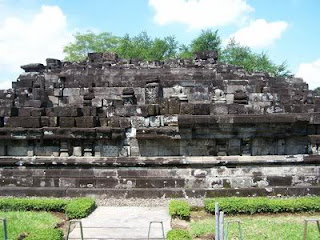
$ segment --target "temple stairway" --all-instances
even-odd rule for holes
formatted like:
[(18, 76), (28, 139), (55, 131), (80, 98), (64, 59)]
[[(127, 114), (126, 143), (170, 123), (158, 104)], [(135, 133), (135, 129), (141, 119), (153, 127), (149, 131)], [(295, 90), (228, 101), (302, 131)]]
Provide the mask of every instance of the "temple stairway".
[[(83, 231), (84, 239), (97, 240), (97, 239), (122, 240), (128, 239), (143, 240), (148, 238), (149, 223), (152, 221), (162, 221), (165, 233), (170, 230), (170, 217), (168, 213), (168, 208), (164, 207), (99, 207), (89, 216), (81, 220), (83, 227)], [(150, 239), (162, 239), (162, 231), (161, 224), (157, 224), (153, 224), (150, 233)], [(80, 231), (79, 224), (77, 224), (70, 234), (69, 239), (80, 239)]]

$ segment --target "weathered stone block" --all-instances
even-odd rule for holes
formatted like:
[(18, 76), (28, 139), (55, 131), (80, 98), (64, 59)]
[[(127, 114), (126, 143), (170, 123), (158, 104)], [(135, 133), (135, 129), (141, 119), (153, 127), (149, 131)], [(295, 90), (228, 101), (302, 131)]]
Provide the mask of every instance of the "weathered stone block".
[(57, 108), (53, 108), (53, 112), (54, 116), (63, 117), (75, 117), (80, 115), (80, 112), (78, 108), (70, 107), (55, 107)]
[(194, 114), (197, 115), (210, 115), (210, 104), (196, 104), (194, 108)]
[(195, 110), (194, 111), (195, 106), (194, 104), (188, 103), (181, 103), (180, 108), (180, 114), (185, 115), (193, 115)]
[(40, 128), (41, 126), (40, 122), (40, 118), (38, 117), (8, 117), (5, 122), (5, 126), (10, 127), (15, 127), (32, 128)]
[(108, 127), (109, 118), (108, 120), (108, 118), (104, 118), (100, 117), (99, 119), (100, 127), (106, 127), (104, 128)]
[(76, 117), (75, 119), (75, 123), (76, 127), (83, 128), (92, 128), (96, 126), (96, 118), (91, 116), (87, 116), (83, 117)]
[(59, 122), (59, 126), (63, 128), (71, 128), (75, 126), (75, 118), (71, 117), (59, 117), (58, 122)]
[(228, 106), (225, 104), (214, 104), (210, 105), (210, 114), (213, 115), (223, 115), (228, 114)]
[(180, 112), (180, 100), (177, 98), (170, 98), (168, 101), (168, 113), (171, 114), (179, 114)]

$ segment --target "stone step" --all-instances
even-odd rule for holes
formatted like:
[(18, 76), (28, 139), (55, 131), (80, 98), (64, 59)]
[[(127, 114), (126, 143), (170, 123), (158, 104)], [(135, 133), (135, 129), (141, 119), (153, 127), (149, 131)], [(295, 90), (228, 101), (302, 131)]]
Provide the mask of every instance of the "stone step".
[[(83, 230), (83, 234), (85, 239), (148, 239), (148, 227), (133, 228), (127, 227), (116, 227), (94, 228), (96, 227), (88, 228), (84, 227)], [(162, 232), (161, 227), (157, 227), (153, 226), (150, 234), (150, 238), (155, 239), (162, 239)], [(70, 235), (70, 239), (77, 238), (81, 237), (80, 236), (80, 230), (78, 227), (74, 229)]]
[[(89, 216), (81, 220), (83, 228), (83, 234), (85, 239), (148, 239), (149, 223), (152, 221), (162, 221), (165, 234), (170, 230), (170, 223), (171, 219), (168, 213), (168, 208), (164, 207), (99, 207)], [(150, 235), (150, 239), (162, 239), (163, 235), (162, 231), (162, 227), (160, 223), (153, 223), (151, 228)], [(70, 234), (70, 239), (80, 239), (80, 228), (78, 223)]]
[(164, 197), (168, 198), (197, 197), (195, 198), (206, 197), (240, 196), (244, 197), (253, 195), (262, 196), (275, 196), (279, 194), (286, 196), (297, 196), (316, 195), (320, 195), (320, 186), (280, 186), (261, 188), (251, 187), (253, 188), (244, 188), (234, 189), (228, 188), (216, 189), (194, 188), (189, 189), (179, 188), (164, 188), (160, 189), (154, 188), (126, 189), (81, 188), (45, 187), (21, 187), (8, 186), (4, 187), (0, 187), (0, 196), (31, 197), (31, 196), (44, 197), (75, 197), (98, 196), (121, 198), (159, 198)]

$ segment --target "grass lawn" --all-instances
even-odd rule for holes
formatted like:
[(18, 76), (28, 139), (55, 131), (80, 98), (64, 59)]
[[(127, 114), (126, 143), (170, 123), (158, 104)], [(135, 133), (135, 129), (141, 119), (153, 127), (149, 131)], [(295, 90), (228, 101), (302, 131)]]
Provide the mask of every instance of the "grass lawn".
[[(6, 218), (8, 227), (8, 238), (11, 240), (16, 240), (21, 233), (25, 233), (30, 234), (30, 233), (40, 231), (44, 229), (53, 229), (61, 220), (49, 212), (43, 212), (21, 211), (14, 211), (6, 212), (0, 211), (0, 218)], [(3, 228), (1, 224), (0, 235), (0, 239), (4, 238), (3, 237)]]
[[(301, 240), (303, 235), (303, 220), (307, 218), (320, 218), (320, 213), (310, 214), (303, 214), (280, 214), (246, 215), (230, 216), (225, 219), (239, 219), (243, 222), (242, 227), (244, 234), (244, 239), (249, 240), (262, 240), (266, 239), (279, 240)], [(214, 232), (214, 216), (207, 215), (202, 212), (192, 212), (191, 219), (189, 226), (189, 230), (193, 237), (194, 238)], [(320, 239), (315, 222), (310, 225), (308, 223), (308, 240), (313, 240)], [(231, 224), (229, 228), (229, 239), (238, 239), (238, 230), (235, 224)], [(202, 215), (200, 219), (198, 215)]]

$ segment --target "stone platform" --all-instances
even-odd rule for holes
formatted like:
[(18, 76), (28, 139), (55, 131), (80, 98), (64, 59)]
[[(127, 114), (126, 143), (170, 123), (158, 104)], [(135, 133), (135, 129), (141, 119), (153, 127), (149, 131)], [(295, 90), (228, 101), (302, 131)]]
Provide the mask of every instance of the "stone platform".
[(231, 156), (209, 157), (125, 157), (121, 158), (73, 157), (0, 157), (0, 196), (46, 196), (67, 197), (90, 196), (100, 196), (124, 198), (136, 197), (141, 198), (179, 197), (230, 196), (300, 195), (320, 195), (320, 155), (289, 155), (283, 156)]
[(225, 64), (219, 61), (216, 51), (202, 53), (191, 59), (176, 59), (164, 61), (143, 62), (136, 59), (119, 59), (115, 53), (90, 53), (87, 59), (81, 62), (68, 62), (47, 58), (46, 64), (34, 63), (21, 66), (24, 71), (12, 84), (12, 89), (0, 90), (0, 195), (43, 196), (73, 196), (102, 195), (128, 197), (171, 197), (239, 195), (247, 196), (262, 195), (298, 195), (319, 194), (320, 97), (315, 94), (301, 78), (279, 77), (264, 72), (247, 72), (241, 67)]

